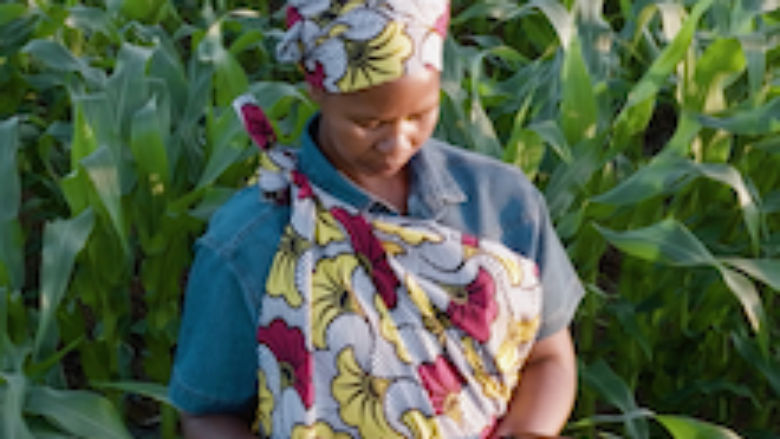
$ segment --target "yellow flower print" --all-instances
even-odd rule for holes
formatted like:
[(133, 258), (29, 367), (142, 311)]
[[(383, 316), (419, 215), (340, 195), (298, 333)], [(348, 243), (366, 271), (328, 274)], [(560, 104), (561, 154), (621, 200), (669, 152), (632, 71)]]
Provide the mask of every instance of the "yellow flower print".
[(445, 313), (435, 311), (428, 298), (426, 293), (422, 289), (412, 275), (406, 274), (404, 280), (407, 290), (412, 301), (417, 307), (421, 315), (425, 329), (436, 335), (440, 342), (444, 343), (445, 331), (446, 327), (450, 326), (449, 319)]
[(312, 313), (314, 320), (312, 327), (313, 331), (312, 338), (314, 344), (317, 348), (326, 349), (325, 337), (327, 328), (331, 321), (341, 314), (347, 312), (363, 314), (362, 309), (354, 293), (351, 283), (352, 275), (359, 262), (355, 256), (350, 254), (343, 254), (333, 258), (320, 259), (316, 265), (312, 278)]
[(477, 352), (472, 338), (468, 337), (463, 337), (462, 342), (464, 353), (467, 363), (471, 366), (474, 371), (474, 378), (481, 386), (486, 396), (506, 401), (510, 398), (511, 394), (510, 387), (503, 384), (495, 377), (490, 375), (487, 371), (483, 361)]
[(395, 256), (406, 253), (406, 250), (402, 246), (395, 242), (391, 241), (381, 241), (382, 248), (387, 254), (391, 256)]
[(393, 345), (397, 356), (403, 361), (407, 363), (411, 363), (412, 359), (401, 338), (398, 329), (390, 315), (388, 310), (384, 302), (379, 295), (374, 295), (374, 305), (380, 316), (380, 334)]
[(523, 280), (523, 270), (516, 256), (508, 252), (498, 251), (495, 249), (491, 249), (487, 252), (499, 261), (504, 266), (510, 281), (511, 285), (516, 286), (520, 284)]
[(266, 285), (269, 295), (275, 297), (282, 296), (291, 307), (299, 307), (302, 302), (302, 297), (296, 286), (295, 280), (296, 268), (299, 258), (311, 247), (311, 243), (298, 234), (289, 224), (285, 229), (283, 236), (281, 238), (278, 250), (274, 257)]
[(404, 71), (404, 62), (412, 53), (413, 48), (411, 39), (403, 33), (402, 24), (396, 21), (390, 21), (381, 33), (371, 40), (343, 40), (347, 56), (347, 64), (346, 71), (337, 84), (340, 92), (348, 92), (400, 78)]
[(428, 231), (406, 227), (390, 223), (379, 221), (373, 221), (372, 224), (374, 228), (382, 232), (399, 236), (405, 243), (412, 245), (418, 245), (424, 241), (427, 241), (437, 243), (444, 239), (438, 234)]
[(418, 308), (420, 312), (423, 316), (427, 316), (434, 317), (434, 313), (433, 308), (426, 294), (422, 289), (414, 278), (409, 274), (405, 274), (404, 281), (411, 299)]
[(411, 439), (441, 439), (444, 437), (441, 432), (437, 422), (434, 417), (426, 417), (423, 413), (418, 410), (407, 410), (402, 416), (402, 421), (412, 432)]
[[(258, 370), (258, 400), (256, 414), (256, 418), (252, 427), (252, 431), (256, 433), (261, 432), (266, 437), (270, 437), (272, 433), (272, 413), (274, 406), (274, 401), (273, 396), (266, 384), (266, 378), (262, 370)], [(259, 429), (262, 425), (262, 431)]]
[(341, 432), (334, 432), (331, 427), (331, 426), (324, 422), (320, 421), (310, 426), (300, 425), (296, 425), (293, 430), (291, 435), (291, 439), (350, 439), (351, 437), (349, 434)]
[(391, 439), (404, 437), (391, 428), (385, 417), (383, 401), (392, 380), (372, 376), (361, 369), (354, 357), (353, 349), (349, 346), (339, 353), (337, 359), (337, 365), (339, 373), (333, 381), (331, 389), (334, 397), (340, 404), (340, 414), (345, 423), (358, 428), (361, 437)]
[(518, 369), (524, 360), (524, 358), (521, 354), (520, 349), (522, 345), (533, 341), (537, 333), (539, 327), (540, 321), (538, 316), (531, 319), (522, 320), (514, 322), (509, 325), (507, 336), (501, 344), (496, 355), (496, 365), (502, 373), (506, 373), (514, 371)]
[(329, 211), (323, 208), (318, 208), (317, 213), (315, 227), (315, 239), (318, 245), (323, 246), (333, 241), (340, 241), (345, 239), (345, 237), (338, 225), (335, 219)]
[(262, 170), (266, 170), (274, 172), (278, 172), (282, 170), (281, 169), (278, 164), (276, 164), (266, 152), (262, 152), (264, 153), (259, 154), (259, 168)]

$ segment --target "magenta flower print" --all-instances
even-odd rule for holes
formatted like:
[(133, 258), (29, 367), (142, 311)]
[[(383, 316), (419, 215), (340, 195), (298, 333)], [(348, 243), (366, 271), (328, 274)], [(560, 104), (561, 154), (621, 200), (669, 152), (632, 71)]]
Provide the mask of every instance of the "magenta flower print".
[(449, 2), (446, 6), (446, 9), (436, 20), (433, 27), (436, 32), (443, 37), (446, 37), (447, 33), (447, 30), (450, 18), (450, 7)]
[(496, 421), (495, 417), (492, 417), (491, 420), (485, 428), (481, 432), (479, 438), (482, 439), (489, 439), (494, 437), (494, 432), (498, 426), (498, 422)]
[(314, 401), (314, 390), (312, 384), (312, 356), (305, 346), (305, 341), (302, 331), (298, 328), (290, 327), (282, 319), (275, 319), (267, 326), (258, 328), (256, 335), (258, 343), (266, 345), (273, 354), (279, 364), (282, 388), (293, 387), (299, 395), (303, 403), (307, 409), (311, 407)]
[(298, 198), (300, 199), (309, 198), (313, 196), (313, 192), (310, 184), (306, 175), (297, 170), (292, 170), (292, 176), (293, 182), (298, 188)]
[(317, 60), (314, 71), (311, 71), (307, 69), (304, 73), (306, 82), (316, 89), (322, 90), (326, 89), (324, 87), (325, 73), (323, 65)]
[(470, 247), (478, 247), (479, 245), (479, 239), (474, 235), (473, 235), (466, 233), (462, 233), (461, 237), (461, 241), (462, 245)]
[(298, 22), (302, 20), (302, 17), (298, 9), (292, 6), (288, 6), (286, 10), (286, 25), (287, 29), (291, 28)]
[(458, 288), (452, 298), (447, 309), (451, 322), (482, 343), (487, 341), (490, 335), (490, 325), (497, 315), (497, 306), (495, 302), (495, 281), (487, 270), (480, 268), (475, 279), (462, 289)]
[(352, 215), (342, 208), (332, 208), (331, 213), (344, 227), (350, 236), (352, 245), (364, 269), (369, 273), (380, 296), (388, 308), (395, 308), (397, 301), (396, 289), (400, 284), (388, 262), (387, 256), (381, 243), (375, 236), (369, 223), (361, 215)]
[(252, 103), (245, 103), (241, 108), (241, 113), (244, 125), (250, 136), (258, 147), (263, 150), (267, 149), (270, 144), (276, 140), (275, 133), (270, 122), (260, 107)]
[(433, 406), (436, 414), (445, 414), (457, 420), (459, 417), (460, 409), (458, 399), (458, 395), (465, 381), (454, 365), (449, 360), (442, 356), (438, 356), (433, 363), (423, 363), (418, 368), (418, 374)]

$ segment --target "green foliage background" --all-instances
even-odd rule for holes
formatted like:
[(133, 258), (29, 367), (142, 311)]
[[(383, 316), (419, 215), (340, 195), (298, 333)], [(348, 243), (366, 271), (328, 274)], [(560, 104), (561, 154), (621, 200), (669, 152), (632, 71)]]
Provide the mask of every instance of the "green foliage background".
[[(780, 3), (771, 0), (625, 1), (453, 1), (442, 90), (442, 117), (436, 135), (521, 167), (545, 193), (555, 224), (588, 291), (574, 322), (581, 382), (577, 406), (565, 433), (577, 437), (780, 437), (780, 307), (775, 307), (780, 287)], [(292, 142), (314, 110), (295, 67), (274, 63), (274, 46), (285, 17), (281, 2), (110, 0), (106, 2), (32, 0), (0, 4), (0, 375), (0, 436), (11, 438), (103, 437), (176, 437), (176, 415), (164, 396), (179, 322), (179, 307), (193, 240), (203, 231), (210, 214), (253, 174), (257, 157), (228, 106), (234, 96), (251, 90), (274, 121), (283, 142)]]

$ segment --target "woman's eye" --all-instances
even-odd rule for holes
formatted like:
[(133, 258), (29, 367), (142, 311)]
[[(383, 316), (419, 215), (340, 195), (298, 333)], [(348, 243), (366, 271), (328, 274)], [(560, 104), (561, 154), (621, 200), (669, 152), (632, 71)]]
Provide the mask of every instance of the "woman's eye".
[(381, 122), (377, 120), (363, 120), (358, 122), (358, 125), (363, 128), (370, 129), (378, 128)]

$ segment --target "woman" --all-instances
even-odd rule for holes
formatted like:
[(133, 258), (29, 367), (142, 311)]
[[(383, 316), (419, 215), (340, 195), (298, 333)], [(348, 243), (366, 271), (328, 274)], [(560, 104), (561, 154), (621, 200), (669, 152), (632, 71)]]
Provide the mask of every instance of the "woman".
[[(399, 437), (499, 437), (522, 433), (556, 435), (570, 413), (576, 391), (576, 366), (568, 325), (583, 290), (550, 223), (542, 197), (518, 170), (430, 139), (438, 118), (442, 44), (450, 11), (446, 0), (289, 0), (288, 29), (277, 51), (281, 60), (300, 62), (306, 71), (312, 98), (321, 108), (304, 132), (298, 152), (272, 147), (265, 153), (258, 185), (241, 191), (215, 214), (198, 247), (189, 282), (177, 356), (170, 386), (171, 400), (180, 410), (186, 437)], [(235, 104), (254, 139), (264, 149), (271, 135), (260, 111), (244, 97)]]

